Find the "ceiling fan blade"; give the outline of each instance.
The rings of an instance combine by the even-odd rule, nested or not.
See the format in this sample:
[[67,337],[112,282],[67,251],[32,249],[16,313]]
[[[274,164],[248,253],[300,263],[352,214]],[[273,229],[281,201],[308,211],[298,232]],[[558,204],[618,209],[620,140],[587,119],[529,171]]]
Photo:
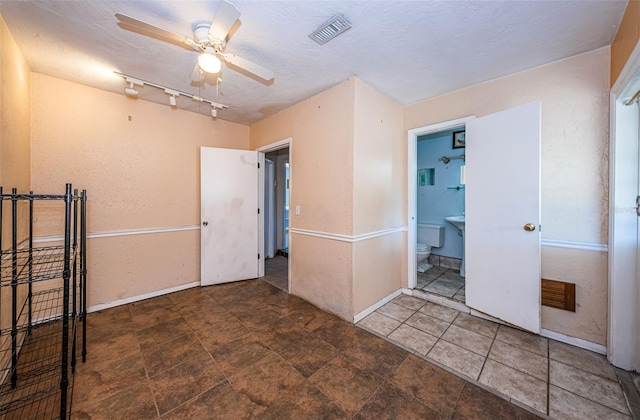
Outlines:
[[227,62],[244,70],[257,76],[266,81],[271,81],[274,77],[274,72],[262,66],[234,54],[229,53],[227,54],[220,54]]
[[239,18],[240,14],[239,10],[232,4],[225,0],[221,0],[215,15],[211,23],[209,31],[209,38],[221,42],[225,40],[230,30]]
[[198,51],[200,50],[200,46],[190,38],[174,33],[137,19],[123,14],[117,13],[115,16],[119,21],[126,25],[131,26],[145,32],[161,37],[178,44],[184,44]]

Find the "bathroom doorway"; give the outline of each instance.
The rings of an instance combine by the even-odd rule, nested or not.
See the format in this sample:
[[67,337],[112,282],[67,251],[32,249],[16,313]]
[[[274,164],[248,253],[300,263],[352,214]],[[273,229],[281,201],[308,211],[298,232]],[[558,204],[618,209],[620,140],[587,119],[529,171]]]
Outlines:
[[[465,126],[464,234],[465,296],[466,311],[476,314],[502,320],[534,333],[540,334],[541,297],[540,195],[541,102],[536,101],[478,117],[467,117],[408,130],[408,206],[407,263],[408,287],[416,296],[417,277],[417,197],[418,179],[417,150],[418,137]],[[455,306],[446,298],[432,300],[448,306]],[[443,222],[455,224],[457,217]],[[518,133],[516,140],[512,133]]]
[[[464,196],[465,192],[464,168],[465,160],[465,125],[417,136],[416,148],[417,182],[416,206],[417,224],[416,235],[418,248],[416,253],[417,267],[416,292],[465,303],[465,274],[463,265],[464,247],[463,243],[465,204]],[[455,216],[459,221],[455,224],[445,219]]]
[[264,210],[265,274],[262,280],[286,292],[290,291],[289,276],[289,212],[290,180],[290,140],[285,140],[257,149],[265,154]]

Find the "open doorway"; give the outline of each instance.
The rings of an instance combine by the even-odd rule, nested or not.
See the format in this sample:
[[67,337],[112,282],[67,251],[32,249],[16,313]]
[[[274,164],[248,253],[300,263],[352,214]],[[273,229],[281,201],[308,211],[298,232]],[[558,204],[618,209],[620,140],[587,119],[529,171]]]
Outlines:
[[257,150],[265,154],[264,216],[265,274],[262,280],[286,292],[290,291],[289,278],[289,213],[290,181],[290,140],[284,140]]

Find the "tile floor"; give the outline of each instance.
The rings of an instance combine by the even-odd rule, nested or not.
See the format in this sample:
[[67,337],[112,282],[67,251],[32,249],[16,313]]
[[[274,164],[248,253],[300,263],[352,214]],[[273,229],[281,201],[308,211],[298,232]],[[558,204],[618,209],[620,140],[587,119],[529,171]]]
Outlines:
[[428,293],[436,294],[463,303],[465,302],[465,279],[459,275],[459,269],[455,269],[435,266],[423,273],[417,272],[417,285],[416,289],[422,290]]
[[447,307],[406,295],[400,295],[360,321],[357,325],[380,335],[420,357],[458,373],[473,381],[498,391],[512,401],[521,403],[553,418],[564,419],[630,419],[630,413],[615,370],[602,355],[472,316]]
[[[221,285],[191,289],[94,313],[88,315],[88,362],[78,366],[75,380],[72,411],[72,419],[238,419],[255,417],[269,419],[377,419],[381,418],[398,419],[412,418],[431,419],[534,419],[536,415],[491,393],[479,386],[352,324],[327,313],[260,280],[252,280]],[[393,305],[406,309],[399,300]]]
[[288,292],[288,258],[281,255],[276,255],[275,257],[265,261],[265,276],[260,279],[274,286],[283,291]]

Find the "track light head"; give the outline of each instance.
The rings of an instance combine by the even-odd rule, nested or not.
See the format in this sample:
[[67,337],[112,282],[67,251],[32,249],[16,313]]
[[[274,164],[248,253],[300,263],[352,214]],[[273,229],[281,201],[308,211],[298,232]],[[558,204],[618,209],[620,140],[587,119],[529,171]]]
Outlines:
[[144,86],[144,82],[140,80],[130,77],[125,77],[125,81],[130,85],[124,89],[125,95],[129,97],[136,98],[138,97],[138,91],[134,86],[136,85],[140,86]]
[[128,87],[125,87],[124,91],[126,96],[133,98],[137,98],[139,92],[134,87],[134,83],[130,83]]
[[211,113],[212,118],[217,118],[217,110],[214,106],[213,108],[212,106]]
[[164,89],[165,93],[169,95],[169,103],[171,107],[176,107],[177,105],[177,99],[176,99],[180,94],[179,92],[169,89]]

